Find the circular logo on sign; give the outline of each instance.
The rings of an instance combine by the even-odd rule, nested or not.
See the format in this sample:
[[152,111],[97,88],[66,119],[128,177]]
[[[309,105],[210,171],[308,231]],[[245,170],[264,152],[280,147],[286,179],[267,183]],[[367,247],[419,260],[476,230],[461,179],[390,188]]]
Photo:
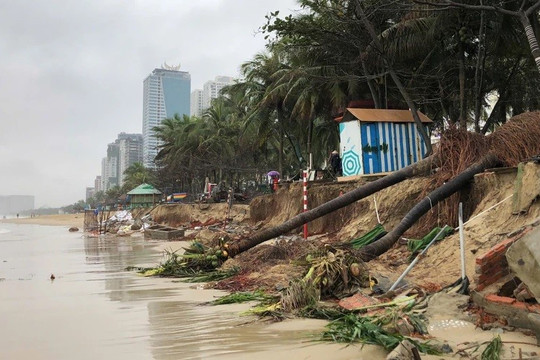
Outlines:
[[361,169],[360,159],[358,154],[352,150],[348,150],[350,151],[346,151],[343,155],[342,164],[343,171],[346,176],[359,174]]

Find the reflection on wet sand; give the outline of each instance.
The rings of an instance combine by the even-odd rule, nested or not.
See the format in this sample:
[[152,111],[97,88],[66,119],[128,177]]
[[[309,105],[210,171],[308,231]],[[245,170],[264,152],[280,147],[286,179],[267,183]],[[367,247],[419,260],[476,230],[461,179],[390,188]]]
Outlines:
[[[253,317],[238,315],[251,304],[212,306],[203,304],[225,293],[214,290],[203,290],[200,284],[191,284],[164,278],[145,278],[124,269],[129,266],[149,266],[158,264],[162,258],[163,243],[145,241],[142,237],[121,237],[82,238],[81,234],[71,233],[60,227],[2,224],[10,231],[0,233],[0,284],[0,316],[4,325],[0,329],[0,358],[24,360],[55,359],[215,359],[266,359],[285,358],[336,359],[357,358],[361,354],[373,352],[365,358],[384,358],[384,351],[369,347],[344,347],[340,345],[313,343],[309,334],[317,333],[325,322],[309,320],[298,320],[277,324],[255,321]],[[50,273],[57,275],[55,281],[50,280]]]

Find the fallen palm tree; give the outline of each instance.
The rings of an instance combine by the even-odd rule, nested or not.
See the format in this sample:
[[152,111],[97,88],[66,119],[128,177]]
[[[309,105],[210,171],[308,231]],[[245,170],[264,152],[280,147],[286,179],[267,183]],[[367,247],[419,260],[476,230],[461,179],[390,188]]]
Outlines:
[[[434,164],[440,168],[435,177],[435,189],[407,214],[395,230],[364,249],[365,259],[369,260],[381,254],[394,244],[396,240],[436,203],[445,200],[469,183],[475,174],[500,164],[513,167],[520,162],[540,153],[540,112],[532,112],[516,116],[492,134],[486,137],[476,134],[450,130],[435,154],[423,160],[356,189],[304,213],[298,215],[275,227],[263,230],[249,237],[240,240],[230,245],[229,255],[234,256],[259,244],[295,229],[304,224],[349,205],[370,195],[414,176],[428,174]],[[453,204],[445,209],[445,214],[457,214],[457,202],[455,198]],[[428,221],[428,228],[433,225]]]
[[305,224],[323,216],[347,206],[379,191],[415,176],[429,174],[436,159],[433,155],[416,163],[399,170],[344,194],[309,211],[300,214],[292,218],[277,226],[259,231],[253,235],[230,244],[229,255],[232,257],[257,245],[293,230]]
[[[475,141],[476,146],[471,146],[471,142],[466,142],[466,146],[473,148],[473,153],[480,154],[485,153],[479,160],[470,165],[473,157],[469,156],[467,160],[459,162],[453,161],[451,152],[447,153],[446,160],[440,168],[437,177],[442,179],[452,173],[457,173],[456,168],[468,166],[465,170],[431,192],[410,210],[396,227],[390,232],[378,240],[364,247],[361,257],[364,261],[369,261],[389,250],[406,231],[439,202],[446,199],[460,190],[472,180],[474,176],[488,168],[500,165],[513,166],[540,153],[540,112],[521,114],[515,117],[492,134],[485,138],[485,141]],[[445,144],[449,139],[441,139],[442,144],[439,150],[439,158],[444,159],[442,151],[449,148]],[[457,213],[457,201],[453,201],[455,206],[451,208],[451,213]],[[453,147],[459,142],[454,139]],[[450,133],[450,140],[455,133]]]
[[498,156],[492,154],[488,154],[478,162],[471,166],[454,178],[432,192],[417,204],[410,210],[399,224],[390,232],[378,240],[362,248],[362,260],[367,261],[371,260],[389,250],[402,235],[425,214],[438,203],[463,188],[477,174],[490,167],[495,167],[499,162]]

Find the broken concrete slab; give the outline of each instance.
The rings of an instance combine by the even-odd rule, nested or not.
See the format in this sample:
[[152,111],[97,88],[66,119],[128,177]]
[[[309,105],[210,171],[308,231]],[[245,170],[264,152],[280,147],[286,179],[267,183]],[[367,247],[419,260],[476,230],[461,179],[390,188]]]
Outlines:
[[166,226],[162,225],[154,225],[145,229],[144,237],[157,240],[172,240],[180,238],[184,236],[186,230]]
[[533,294],[537,301],[540,301],[540,279],[538,275],[540,272],[540,228],[535,228],[525,234],[522,238],[511,245],[506,252],[506,258],[510,269],[527,287],[529,291]]
[[532,161],[527,163],[520,163],[518,166],[518,171],[515,182],[512,206],[512,214],[520,214],[527,213],[532,203],[540,194],[540,166]]

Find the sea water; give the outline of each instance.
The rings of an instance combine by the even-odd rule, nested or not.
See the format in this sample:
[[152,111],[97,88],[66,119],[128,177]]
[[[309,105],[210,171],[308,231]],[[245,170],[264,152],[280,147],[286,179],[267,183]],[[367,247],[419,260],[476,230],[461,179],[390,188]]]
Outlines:
[[[0,223],[0,359],[34,360],[45,359],[130,359],[261,359],[288,358],[333,359],[357,357],[360,352],[359,348],[351,347],[344,349],[342,345],[313,343],[313,334],[320,332],[325,323],[320,321],[298,320],[276,324],[258,321],[255,317],[241,315],[251,304],[211,306],[204,304],[225,293],[201,288],[203,284],[189,284],[172,279],[140,277],[136,272],[124,270],[130,266],[149,266],[158,264],[163,258],[159,243],[146,241],[140,236],[87,238],[80,232],[69,232],[66,227]],[[384,352],[373,350],[383,358]],[[368,358],[380,358],[373,353]]]

